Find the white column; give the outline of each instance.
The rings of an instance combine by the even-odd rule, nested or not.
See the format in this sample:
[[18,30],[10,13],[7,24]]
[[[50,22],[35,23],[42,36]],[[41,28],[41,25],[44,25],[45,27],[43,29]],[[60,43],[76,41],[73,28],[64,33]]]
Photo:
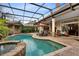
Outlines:
[[55,36],[55,18],[52,18],[52,36]]

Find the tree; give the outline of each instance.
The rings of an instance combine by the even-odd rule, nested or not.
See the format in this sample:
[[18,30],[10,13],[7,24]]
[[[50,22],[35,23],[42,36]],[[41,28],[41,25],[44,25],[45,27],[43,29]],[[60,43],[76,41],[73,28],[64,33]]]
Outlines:
[[0,26],[5,24],[8,20],[0,18]]
[[0,34],[4,36],[3,37],[7,36],[9,33],[10,29],[6,26],[3,25],[5,24],[7,20],[5,19],[0,18]]
[[8,27],[4,26],[0,26],[0,35],[1,33],[4,37],[8,35],[10,30]]

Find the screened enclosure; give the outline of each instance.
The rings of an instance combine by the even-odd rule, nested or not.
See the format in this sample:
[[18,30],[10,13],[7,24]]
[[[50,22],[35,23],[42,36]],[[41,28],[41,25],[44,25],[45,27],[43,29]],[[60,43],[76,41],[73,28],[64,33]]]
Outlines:
[[21,21],[23,23],[27,23],[33,21],[37,22],[46,17],[52,13],[54,13],[56,9],[62,6],[63,8],[65,4],[66,3],[0,3],[0,18],[2,14],[4,16],[9,20],[12,21]]

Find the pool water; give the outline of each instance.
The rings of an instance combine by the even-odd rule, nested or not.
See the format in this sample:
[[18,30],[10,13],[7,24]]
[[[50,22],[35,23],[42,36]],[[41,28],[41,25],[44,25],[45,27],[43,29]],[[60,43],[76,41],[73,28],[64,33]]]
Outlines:
[[0,44],[0,55],[2,55],[14,49],[15,49],[16,45],[17,44],[11,44],[7,43],[9,44],[5,43],[4,44]]
[[41,40],[33,38],[31,35],[25,34],[18,34],[20,35],[11,36],[6,38],[6,39],[11,40],[20,40],[26,43],[26,56],[41,56],[51,52],[55,51],[64,47],[64,46],[58,43],[48,40]]

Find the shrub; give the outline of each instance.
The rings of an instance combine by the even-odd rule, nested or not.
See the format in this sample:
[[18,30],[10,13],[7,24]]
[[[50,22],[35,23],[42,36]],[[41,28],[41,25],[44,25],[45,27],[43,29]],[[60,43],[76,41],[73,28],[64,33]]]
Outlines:
[[0,25],[4,25],[5,24],[7,20],[5,19],[0,18]]
[[7,20],[5,19],[0,18],[0,34],[2,34],[4,36],[8,35],[10,30],[9,29],[6,25],[5,27],[4,24],[5,24]]
[[36,31],[34,26],[25,26],[23,27],[21,32],[23,33],[27,33],[36,32],[37,30]]
[[4,35],[2,36],[7,36],[9,33],[10,29],[8,27],[4,26],[0,26],[0,34]]

